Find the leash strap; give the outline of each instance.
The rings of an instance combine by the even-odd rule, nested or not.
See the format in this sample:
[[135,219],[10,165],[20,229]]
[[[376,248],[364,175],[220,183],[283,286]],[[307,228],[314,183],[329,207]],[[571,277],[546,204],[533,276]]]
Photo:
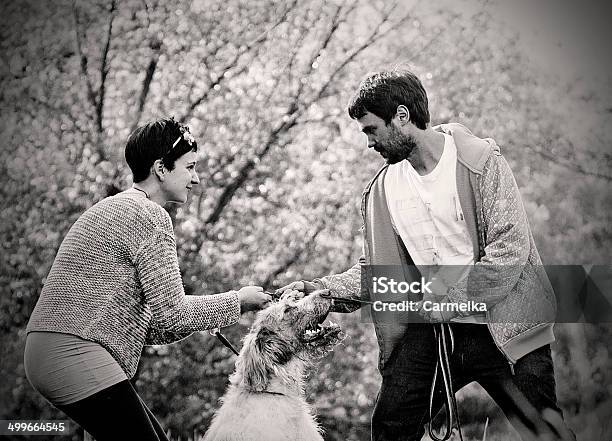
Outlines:
[[375,302],[354,298],[349,298],[343,297],[333,296],[328,293],[322,293],[321,292],[320,297],[329,299],[342,303],[349,303],[370,304],[374,304]]
[[[454,350],[454,336],[449,324],[440,323],[434,325],[434,332],[437,346],[438,358],[434,372],[433,380],[430,392],[429,413],[428,432],[431,439],[435,441],[446,441],[451,437],[453,428],[456,424],[459,434],[459,439],[463,441],[456,400],[453,387],[450,365],[450,356]],[[433,411],[433,404],[436,390],[436,386],[439,374],[441,374],[445,397],[444,406],[446,417],[446,427],[441,438],[435,435],[432,421],[434,416]]]
[[[449,324],[441,323],[434,325],[434,332],[436,341],[438,357],[434,372],[433,380],[430,392],[428,432],[430,437],[433,441],[447,441],[452,435],[452,430],[455,425],[457,426],[460,441],[463,441],[456,399],[453,388],[450,364],[450,356],[454,350],[454,338],[452,330]],[[446,430],[441,438],[435,435],[432,424],[433,416],[433,405],[435,394],[437,381],[439,373],[441,375],[444,388],[445,400],[444,405],[446,417]],[[328,293],[322,293],[321,297],[327,298],[339,302],[346,303],[373,304],[374,302],[353,298],[346,298],[333,296]]]
[[239,356],[239,352],[237,350],[225,336],[221,333],[219,328],[214,328],[209,331],[211,335],[215,336],[220,340],[222,344],[232,351],[235,355]]
[[[220,340],[223,345],[232,351],[235,355],[239,356],[239,352],[224,335],[220,332],[220,328],[214,328],[209,331],[210,334],[215,336]],[[274,297],[274,294],[267,291],[264,291],[264,293],[268,294]]]

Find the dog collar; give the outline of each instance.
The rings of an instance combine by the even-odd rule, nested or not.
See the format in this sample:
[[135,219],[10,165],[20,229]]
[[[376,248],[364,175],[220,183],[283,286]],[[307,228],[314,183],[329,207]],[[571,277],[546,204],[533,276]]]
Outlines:
[[260,393],[263,393],[275,395],[285,396],[285,394],[279,392],[267,391],[263,391]]

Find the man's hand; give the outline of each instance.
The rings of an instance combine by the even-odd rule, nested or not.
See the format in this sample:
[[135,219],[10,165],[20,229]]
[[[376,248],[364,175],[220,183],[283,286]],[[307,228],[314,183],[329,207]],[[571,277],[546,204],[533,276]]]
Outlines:
[[293,282],[275,291],[274,296],[276,298],[280,298],[285,292],[294,291],[298,291],[303,294],[295,299],[298,300],[306,295],[311,294],[316,291],[324,288],[323,284],[307,281],[299,281]]
[[240,303],[241,313],[263,309],[268,306],[272,299],[271,295],[264,292],[262,287],[256,286],[248,286],[240,289],[237,293]]

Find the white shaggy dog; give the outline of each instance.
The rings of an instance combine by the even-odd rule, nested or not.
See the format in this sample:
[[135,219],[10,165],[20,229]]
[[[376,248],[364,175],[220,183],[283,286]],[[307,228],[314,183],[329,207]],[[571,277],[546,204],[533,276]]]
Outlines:
[[222,405],[215,415],[203,441],[322,441],[321,430],[314,418],[303,391],[305,369],[311,364],[310,360],[323,357],[344,337],[338,325],[332,323],[322,326],[331,306],[331,301],[320,296],[320,291],[298,300],[300,294],[295,290],[284,294],[281,300],[259,313],[250,333],[245,337],[243,346],[236,363],[236,370],[230,378],[230,385],[222,400]]

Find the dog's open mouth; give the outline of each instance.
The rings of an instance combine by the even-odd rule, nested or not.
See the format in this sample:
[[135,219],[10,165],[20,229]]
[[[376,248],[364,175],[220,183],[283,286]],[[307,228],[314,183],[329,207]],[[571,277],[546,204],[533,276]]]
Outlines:
[[314,326],[306,329],[302,336],[302,340],[306,343],[313,343],[319,340],[324,339],[328,339],[332,338],[337,337],[341,330],[340,326],[330,320],[328,323],[318,323]]
[[332,351],[334,346],[342,341],[346,336],[338,324],[329,321],[328,323],[318,323],[311,327],[306,329],[301,337],[305,351],[311,359],[319,359],[323,357],[328,353]]

